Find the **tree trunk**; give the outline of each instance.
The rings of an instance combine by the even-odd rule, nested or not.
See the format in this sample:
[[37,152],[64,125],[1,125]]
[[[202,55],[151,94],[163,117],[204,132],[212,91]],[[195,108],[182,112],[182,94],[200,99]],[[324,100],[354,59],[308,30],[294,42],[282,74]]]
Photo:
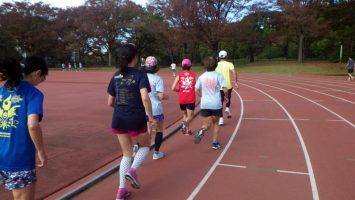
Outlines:
[[255,61],[254,54],[254,49],[253,48],[249,48],[249,58],[251,63],[253,63]]
[[298,62],[301,63],[303,62],[303,47],[304,43],[303,45],[304,39],[304,35],[302,34],[300,34],[298,38],[299,39],[298,52]]
[[108,56],[108,62],[110,68],[112,65],[112,54],[110,50]]
[[286,59],[287,60],[288,59],[289,49],[289,44],[287,40],[286,43],[283,47],[283,55]]

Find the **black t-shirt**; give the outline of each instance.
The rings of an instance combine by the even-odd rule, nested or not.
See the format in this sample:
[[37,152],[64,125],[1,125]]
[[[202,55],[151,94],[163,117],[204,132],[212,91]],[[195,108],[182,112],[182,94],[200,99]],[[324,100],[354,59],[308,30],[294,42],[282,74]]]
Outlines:
[[108,92],[111,96],[115,97],[115,104],[112,121],[112,128],[120,130],[133,131],[142,129],[146,127],[146,118],[145,109],[141,98],[140,89],[145,88],[150,92],[151,90],[149,82],[147,75],[143,72],[133,68],[128,68],[127,74],[123,75],[119,70],[115,73],[110,82],[108,88]]

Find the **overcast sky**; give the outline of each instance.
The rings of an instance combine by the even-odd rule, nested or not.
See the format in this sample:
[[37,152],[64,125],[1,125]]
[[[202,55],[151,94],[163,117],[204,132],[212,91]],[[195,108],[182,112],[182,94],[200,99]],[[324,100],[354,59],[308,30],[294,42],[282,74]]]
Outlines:
[[[32,3],[43,1],[42,2],[49,4],[54,7],[58,7],[63,8],[70,7],[79,6],[83,4],[84,4],[85,0],[27,0]],[[147,0],[132,0],[135,2],[139,4],[144,5],[146,4]],[[14,0],[0,0],[0,4],[4,3],[5,2],[14,2]]]

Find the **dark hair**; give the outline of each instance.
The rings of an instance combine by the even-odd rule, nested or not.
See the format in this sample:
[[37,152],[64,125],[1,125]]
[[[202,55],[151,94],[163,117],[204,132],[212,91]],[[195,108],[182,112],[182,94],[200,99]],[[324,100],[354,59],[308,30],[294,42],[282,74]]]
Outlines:
[[214,56],[210,56],[203,59],[204,68],[205,67],[207,71],[214,71],[216,69],[217,65],[217,61],[215,57]]
[[42,57],[34,56],[29,56],[31,57],[27,57],[23,62],[23,70],[22,70],[25,76],[30,74],[35,71],[40,70],[41,70],[41,76],[49,75],[48,74],[48,69],[47,65],[45,61]]
[[21,68],[21,66],[19,62],[12,58],[7,57],[5,58],[0,58],[0,81],[6,81],[5,85],[4,86],[9,88],[13,88],[19,85],[21,80],[23,79]]
[[184,70],[190,70],[191,66],[189,66],[185,64],[182,66],[183,71]]
[[128,70],[128,65],[136,56],[138,52],[138,51],[135,45],[133,44],[127,43],[129,44],[125,44],[119,49],[117,57],[118,61],[118,67],[121,71],[122,74],[126,74]]

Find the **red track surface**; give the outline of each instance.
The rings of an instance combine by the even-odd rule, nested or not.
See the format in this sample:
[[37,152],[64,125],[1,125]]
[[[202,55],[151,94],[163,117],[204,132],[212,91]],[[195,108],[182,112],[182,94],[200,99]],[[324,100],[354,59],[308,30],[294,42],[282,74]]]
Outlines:
[[[294,199],[350,200],[355,198],[354,186],[355,174],[355,82],[347,82],[344,77],[296,76],[280,76],[241,74],[240,79],[240,88],[238,92],[243,101],[234,93],[232,105],[233,116],[222,129],[220,139],[224,149],[215,151],[211,149],[211,134],[207,133],[199,145],[193,144],[193,137],[189,137],[178,134],[163,143],[162,150],[167,153],[167,158],[153,162],[150,155],[138,172],[142,185],[142,189],[133,191],[132,199],[208,199],[271,199],[275,200]],[[75,199],[113,199],[118,185],[118,174],[114,174],[80,195]],[[201,125],[201,118],[197,117],[192,124],[193,130],[197,130]],[[117,147],[113,144],[105,143],[100,147],[113,148],[112,152],[117,153]],[[165,79],[167,83],[173,80]],[[107,119],[109,123],[110,114]],[[45,122],[49,124],[55,122]]]
[[[65,187],[81,178],[86,176],[111,161],[118,158],[121,155],[117,139],[110,131],[112,109],[107,106],[107,86],[110,79],[114,72],[73,72],[50,71],[49,75],[46,82],[42,83],[39,87],[45,95],[44,114],[44,119],[42,123],[44,134],[45,145],[49,159],[48,165],[42,169],[38,169],[39,180],[37,186],[37,198],[42,199]],[[175,106],[166,106],[164,101],[166,116],[165,125],[169,126],[178,120],[180,116],[179,108]],[[12,199],[11,194],[2,187],[0,187],[0,200]],[[176,92],[170,92],[170,83],[165,86],[172,102],[177,98]],[[167,74],[165,75],[171,79],[171,74]]]

